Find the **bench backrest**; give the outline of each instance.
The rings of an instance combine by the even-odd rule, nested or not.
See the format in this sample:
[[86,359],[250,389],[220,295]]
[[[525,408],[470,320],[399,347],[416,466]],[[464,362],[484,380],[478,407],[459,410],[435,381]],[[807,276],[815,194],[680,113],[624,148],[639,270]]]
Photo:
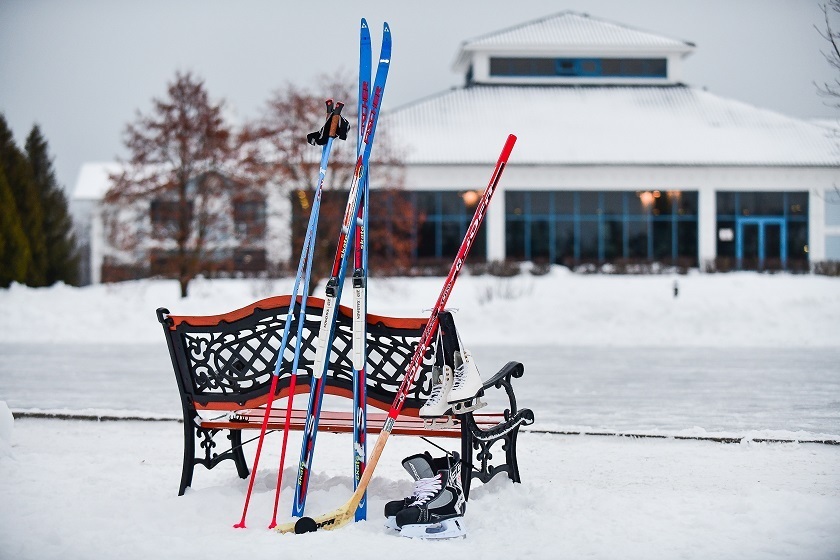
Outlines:
[[[247,307],[221,315],[205,316],[171,316],[166,308],[159,308],[156,315],[163,326],[181,394],[195,407],[224,409],[249,408],[265,402],[274,370],[291,300],[290,296],[278,296],[261,300]],[[367,382],[368,404],[388,411],[428,318],[394,318],[368,314],[367,323]],[[337,315],[336,333],[331,352],[326,391],[333,394],[352,395],[352,316],[349,308],[340,305]],[[308,297],[304,324],[296,392],[308,391],[315,354],[315,348],[324,302],[321,298]],[[403,414],[414,415],[429,396],[430,382],[424,367],[407,400]],[[288,392],[298,324],[293,323],[283,357],[278,387],[281,395]],[[298,297],[292,318],[299,317],[300,301]],[[427,351],[426,362],[433,360]]]

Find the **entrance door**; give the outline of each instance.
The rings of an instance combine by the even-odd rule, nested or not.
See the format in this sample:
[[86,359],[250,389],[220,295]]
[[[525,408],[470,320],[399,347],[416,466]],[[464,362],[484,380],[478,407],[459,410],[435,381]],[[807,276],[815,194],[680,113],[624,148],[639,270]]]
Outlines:
[[777,269],[786,269],[786,246],[787,230],[784,218],[776,217],[739,217],[736,221],[736,256],[739,268],[748,270]]

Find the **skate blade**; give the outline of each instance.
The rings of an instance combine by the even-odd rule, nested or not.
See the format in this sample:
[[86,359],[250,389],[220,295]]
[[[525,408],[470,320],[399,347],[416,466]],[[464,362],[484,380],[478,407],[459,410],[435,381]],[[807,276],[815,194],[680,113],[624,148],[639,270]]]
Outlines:
[[422,417],[424,424],[424,429],[430,430],[435,429],[455,428],[455,422],[452,416],[446,415],[448,416],[436,417]]
[[424,524],[404,525],[400,532],[401,536],[409,538],[428,539],[448,539],[462,537],[466,537],[466,530],[463,517],[458,517],[447,519],[435,524]]
[[469,413],[482,408],[488,404],[484,401],[482,401],[480,397],[476,397],[473,399],[467,400],[454,403],[450,403],[452,410],[455,415],[461,415]]

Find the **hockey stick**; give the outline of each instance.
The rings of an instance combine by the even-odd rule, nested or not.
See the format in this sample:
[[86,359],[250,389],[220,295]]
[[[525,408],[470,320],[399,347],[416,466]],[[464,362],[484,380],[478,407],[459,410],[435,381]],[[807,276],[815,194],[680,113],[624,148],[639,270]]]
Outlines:
[[438,327],[438,315],[443,311],[484,217],[491,198],[495,191],[516,140],[515,135],[509,135],[498,160],[490,181],[481,198],[447,277],[412,357],[405,375],[389,412],[388,417],[377,439],[369,458],[368,463],[356,489],[349,501],[334,511],[315,518],[303,517],[295,522],[277,526],[275,530],[282,533],[303,533],[323,529],[332,530],[344,526],[353,519],[354,513],[364,494],[392,430],[396,419],[404,405],[410,389],[413,384],[422,364],[424,354],[432,342]]

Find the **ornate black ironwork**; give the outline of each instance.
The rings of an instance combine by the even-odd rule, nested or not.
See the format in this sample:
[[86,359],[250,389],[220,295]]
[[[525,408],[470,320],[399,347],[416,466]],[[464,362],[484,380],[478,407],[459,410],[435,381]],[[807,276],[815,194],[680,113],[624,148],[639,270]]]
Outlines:
[[[250,399],[265,396],[269,389],[289,311],[289,298],[271,298],[254,304],[250,309],[215,318],[170,316],[165,308],[158,308],[157,315],[164,329],[181,396],[184,419],[184,458],[179,496],[191,485],[194,467],[199,464],[211,469],[224,460],[234,460],[239,477],[246,478],[249,473],[242,449],[241,429],[227,430],[231,446],[225,451],[217,453],[214,437],[222,430],[203,428],[195,404],[227,403],[226,408],[244,405]],[[459,416],[461,423],[462,456],[465,463],[462,473],[466,496],[473,478],[486,482],[502,471],[514,481],[520,482],[515,449],[519,426],[533,423],[533,413],[528,409],[518,410],[511,382],[524,374],[523,364],[511,362],[484,384],[484,388],[504,388],[511,406],[503,412],[505,421],[487,431],[479,428],[471,413]],[[422,319],[372,318],[367,324],[367,385],[369,402],[377,401],[387,408],[393,401],[425,325]],[[328,385],[352,392],[352,323],[349,310],[343,309],[338,315],[328,371]],[[311,378],[323,301],[310,297],[303,325],[297,385],[308,385]],[[429,367],[423,367],[404,406],[410,409],[420,409],[430,393]],[[291,337],[282,353],[278,392],[289,386],[298,324],[290,325]],[[457,338],[451,314],[442,313],[441,326],[444,337],[443,351],[450,366]],[[505,464],[493,466],[491,448],[500,441],[505,454]],[[424,357],[425,366],[430,366],[435,358],[431,347]],[[300,316],[300,304],[294,304],[291,315],[294,322]],[[196,453],[196,442],[203,453]]]
[[[524,367],[521,363],[512,361],[508,363],[488,381],[484,382],[483,387],[485,391],[491,387],[504,388],[508,397],[510,407],[504,411],[505,421],[486,430],[478,427],[473,414],[459,416],[463,427],[462,440],[462,455],[469,464],[461,471],[470,475],[462,480],[465,495],[468,499],[471,479],[478,479],[485,484],[499,473],[506,473],[513,482],[521,482],[518,466],[516,446],[520,426],[534,424],[534,414],[529,408],[518,410],[512,385],[512,379],[521,377],[524,373]],[[504,463],[492,464],[493,456],[491,449],[499,442],[504,453]]]

